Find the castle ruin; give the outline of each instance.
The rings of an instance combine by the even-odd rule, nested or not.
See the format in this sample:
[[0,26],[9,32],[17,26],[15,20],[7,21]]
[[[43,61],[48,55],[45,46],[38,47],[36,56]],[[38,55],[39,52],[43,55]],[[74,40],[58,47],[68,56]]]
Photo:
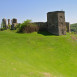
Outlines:
[[[43,30],[47,31],[52,34],[57,35],[66,35],[66,32],[70,32],[70,26],[69,22],[65,22],[65,12],[63,11],[56,11],[52,12],[48,12],[47,15],[47,22],[33,22],[39,26],[39,30],[43,31]],[[15,27],[17,24],[17,19],[13,18],[12,21],[11,29],[13,29],[11,30],[15,29]],[[6,19],[3,19],[5,20],[1,20],[4,22],[6,28]],[[8,25],[10,25],[10,19],[8,19]]]
[[12,25],[10,23],[10,19],[8,19],[8,25]]
[[5,30],[8,26],[5,18],[3,18],[2,21],[3,28],[5,28]]
[[15,27],[17,24],[17,19],[13,18],[12,21],[11,30],[15,29]]
[[66,30],[67,32],[71,32],[70,26],[69,22],[66,22]]
[[48,11],[47,16],[48,30],[49,32],[56,35],[65,35],[66,33],[66,28],[65,19],[65,15],[64,11],[57,11],[55,12],[49,12]]

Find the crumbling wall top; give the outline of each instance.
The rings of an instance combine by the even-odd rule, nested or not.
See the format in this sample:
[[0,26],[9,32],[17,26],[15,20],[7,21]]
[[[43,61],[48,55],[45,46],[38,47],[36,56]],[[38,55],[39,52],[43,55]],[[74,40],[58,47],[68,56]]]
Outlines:
[[52,13],[65,13],[65,11],[56,11],[52,12],[48,12],[47,14]]

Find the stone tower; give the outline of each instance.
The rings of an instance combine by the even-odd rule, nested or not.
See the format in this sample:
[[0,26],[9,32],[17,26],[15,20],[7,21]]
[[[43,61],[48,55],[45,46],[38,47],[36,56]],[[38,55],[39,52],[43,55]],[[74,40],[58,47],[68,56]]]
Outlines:
[[70,26],[70,23],[68,22],[66,22],[66,30],[67,32],[71,32],[70,28],[71,30]]
[[7,29],[8,25],[7,27],[7,22],[5,18],[2,19],[3,28]]
[[53,12],[48,12],[47,15],[47,20],[48,26],[48,30],[51,34],[60,35],[65,35],[66,34],[66,30],[65,17],[65,12],[63,11],[57,11]]
[[13,18],[12,21],[11,29],[13,29],[11,30],[15,29],[15,27],[17,24],[17,19]]
[[10,25],[10,19],[8,19],[8,25]]
[[12,20],[12,24],[13,24],[17,23],[17,19],[13,18]]

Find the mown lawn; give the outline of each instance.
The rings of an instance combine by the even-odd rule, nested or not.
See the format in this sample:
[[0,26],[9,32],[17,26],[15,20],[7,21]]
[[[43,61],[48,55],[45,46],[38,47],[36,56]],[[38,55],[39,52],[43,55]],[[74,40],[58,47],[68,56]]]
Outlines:
[[13,31],[9,31],[10,30],[6,31],[0,31],[0,77],[77,77],[77,35],[72,34],[62,35],[64,36],[47,35],[45,33],[41,33],[41,34],[35,32],[30,34],[22,34],[16,33]]

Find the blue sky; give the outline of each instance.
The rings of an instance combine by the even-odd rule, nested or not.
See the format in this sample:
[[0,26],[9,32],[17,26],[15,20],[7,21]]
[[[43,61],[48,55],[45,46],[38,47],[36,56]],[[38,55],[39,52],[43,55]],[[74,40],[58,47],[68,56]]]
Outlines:
[[30,19],[34,22],[38,22],[43,21],[41,22],[45,21],[43,22],[47,21],[47,12],[54,11],[59,11],[64,10],[65,11],[66,21],[70,22],[71,23],[77,23],[77,0],[0,0],[0,24],[2,20],[2,18],[10,19],[15,18],[17,18],[19,23],[20,23],[27,19]]

